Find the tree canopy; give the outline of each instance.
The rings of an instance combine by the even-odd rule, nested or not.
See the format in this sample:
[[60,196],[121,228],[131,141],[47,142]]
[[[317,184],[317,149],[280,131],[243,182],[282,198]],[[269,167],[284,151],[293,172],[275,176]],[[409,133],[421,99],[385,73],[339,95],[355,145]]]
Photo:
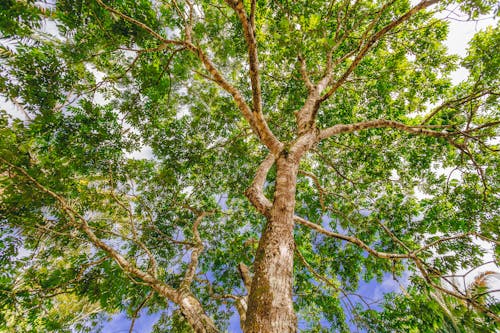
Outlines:
[[[6,100],[0,123],[0,332],[94,332],[112,315],[124,311],[133,322],[143,312],[162,313],[154,332],[215,332],[227,330],[231,316],[238,314],[242,332],[349,332],[354,327],[373,332],[491,332],[500,327],[500,305],[488,284],[497,272],[475,273],[474,269],[491,260],[498,265],[500,224],[499,105],[500,25],[481,30],[471,40],[465,57],[449,54],[444,44],[449,30],[445,15],[458,10],[468,20],[498,15],[499,5],[493,0],[268,1],[264,0],[59,0],[55,1],[5,0],[0,3],[0,95]],[[389,278],[402,283],[403,292],[389,295],[375,305],[356,292],[361,282]],[[451,74],[463,66],[469,77],[454,85]],[[473,276],[464,285],[459,275]]]

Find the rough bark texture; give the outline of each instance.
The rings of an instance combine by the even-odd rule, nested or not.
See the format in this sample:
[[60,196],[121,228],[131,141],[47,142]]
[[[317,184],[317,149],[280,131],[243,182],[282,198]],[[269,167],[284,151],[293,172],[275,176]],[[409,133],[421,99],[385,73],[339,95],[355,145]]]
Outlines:
[[219,332],[215,326],[211,318],[207,316],[201,304],[194,296],[189,293],[179,297],[181,298],[178,303],[181,311],[184,316],[196,333],[214,333]]
[[254,266],[254,274],[248,306],[245,333],[262,332],[276,332],[284,333],[297,331],[296,316],[293,307],[292,289],[293,277],[293,265],[294,243],[293,233],[294,221],[295,192],[298,167],[298,162],[290,160],[286,153],[282,153],[276,162],[277,168],[276,186],[274,200],[268,221],[259,245]]

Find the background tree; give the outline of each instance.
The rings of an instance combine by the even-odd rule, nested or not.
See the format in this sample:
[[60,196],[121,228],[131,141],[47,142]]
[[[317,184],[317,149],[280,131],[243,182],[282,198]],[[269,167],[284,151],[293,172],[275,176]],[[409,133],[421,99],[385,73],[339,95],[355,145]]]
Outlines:
[[[1,263],[0,294],[4,331],[92,331],[108,315],[124,310],[134,320],[144,308],[165,314],[154,329],[206,332],[222,331],[236,310],[244,332],[293,332],[299,329],[349,331],[348,323],[374,327],[387,319],[397,326],[398,314],[407,310],[420,317],[421,289],[425,295],[457,300],[480,315],[484,330],[498,328],[497,304],[481,300],[490,292],[472,293],[456,286],[445,277],[457,270],[481,265],[485,247],[494,248],[496,259],[499,253],[498,77],[500,37],[498,25],[476,34],[464,59],[447,54],[442,43],[447,34],[447,24],[432,15],[455,5],[472,18],[498,10],[494,1],[297,1],[114,1],[92,0],[41,2],[11,0],[1,4],[0,38],[16,41],[13,47],[2,53],[0,91],[25,120],[3,111],[0,132]],[[406,271],[412,272],[415,288],[387,303],[386,313],[365,312],[356,292],[361,278],[367,281],[390,273],[395,277]],[[457,85],[451,84],[450,73],[460,65],[468,69],[470,77]],[[429,330],[436,321],[416,320],[412,329]],[[407,305],[390,313],[397,302]],[[132,152],[152,151],[139,157]]]

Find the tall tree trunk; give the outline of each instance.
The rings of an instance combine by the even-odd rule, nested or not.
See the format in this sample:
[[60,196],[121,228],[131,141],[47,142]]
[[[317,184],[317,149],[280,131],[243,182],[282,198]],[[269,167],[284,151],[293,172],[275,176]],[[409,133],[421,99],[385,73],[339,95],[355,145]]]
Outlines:
[[292,292],[293,278],[293,265],[294,243],[293,230],[294,224],[293,220],[294,214],[296,181],[298,168],[298,161],[291,161],[286,154],[282,154],[276,161],[277,172],[276,186],[273,205],[265,229],[258,246],[254,267],[254,275],[248,304],[247,317],[245,324],[245,333],[262,332],[269,332],[284,333],[297,331],[297,321],[293,306]]

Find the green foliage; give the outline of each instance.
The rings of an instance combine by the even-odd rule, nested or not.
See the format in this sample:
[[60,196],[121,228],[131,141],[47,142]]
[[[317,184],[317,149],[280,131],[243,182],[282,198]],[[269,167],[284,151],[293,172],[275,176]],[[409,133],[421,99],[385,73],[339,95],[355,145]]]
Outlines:
[[[416,281],[415,285],[409,289],[405,295],[397,294],[387,294],[384,300],[384,310],[380,312],[372,310],[364,311],[361,315],[364,322],[364,327],[369,332],[431,332],[482,332],[486,333],[498,330],[499,326],[491,319],[480,312],[476,311],[465,303],[449,296],[445,296],[438,292],[429,290],[422,285],[422,281]],[[492,297],[488,306],[494,311],[498,311],[499,303]]]
[[[132,319],[142,307],[153,313],[163,312],[154,331],[192,332],[180,311],[146,285],[117,263],[85,233],[74,217],[82,216],[98,239],[114,249],[141,271],[151,270],[151,255],[158,263],[158,279],[175,288],[181,287],[196,238],[193,226],[200,211],[208,212],[198,227],[204,249],[198,262],[197,277],[189,288],[222,331],[235,311],[228,294],[241,296],[247,294],[237,270],[239,262],[252,265],[265,218],[255,210],[244,195],[267,152],[237,108],[232,96],[215,84],[197,56],[184,45],[166,44],[132,21],[141,22],[164,39],[183,40],[190,6],[188,1],[104,1],[114,12],[91,0],[62,0],[47,9],[32,1],[3,0],[0,4],[0,93],[15,110],[0,114],[0,332],[96,331],[113,313],[124,312]],[[376,128],[338,135],[318,143],[301,161],[297,185],[295,213],[335,232],[358,238],[376,251],[392,253],[412,252],[441,238],[463,233],[477,233],[497,242],[500,232],[498,126],[485,126],[500,120],[498,104],[500,31],[498,25],[481,31],[473,38],[464,59],[446,53],[448,24],[423,10],[373,44],[347,79],[317,111],[317,129],[383,118],[417,127],[425,124],[435,131],[464,131],[484,124],[480,131],[448,140],[385,128]],[[296,139],[295,114],[306,101],[308,90],[302,79],[298,57],[302,57],[312,82],[322,78],[329,59],[340,60],[331,70],[333,79],[341,79],[368,38],[410,10],[410,1],[393,1],[382,11],[383,1],[257,1],[255,20],[264,116],[274,134],[285,143]],[[294,303],[302,330],[310,332],[346,331],[356,322],[375,332],[446,332],[456,319],[466,332],[485,332],[495,324],[485,316],[461,303],[449,305],[453,320],[432,296],[426,283],[417,283],[404,295],[387,295],[383,311],[364,311],[354,295],[361,281],[382,280],[388,273],[399,277],[406,271],[417,277],[417,269],[408,262],[375,258],[358,246],[297,225],[294,231],[296,248],[305,261],[295,260]],[[253,97],[248,77],[248,53],[242,25],[230,7],[220,1],[193,1],[195,5],[191,40],[248,102]],[[428,267],[445,274],[479,265],[485,258],[476,238],[469,236],[431,246],[420,254]],[[472,18],[499,10],[495,1],[446,1],[458,6]],[[469,78],[454,87],[450,78],[460,65],[469,70]],[[275,188],[276,170],[269,171],[264,191],[270,199]],[[428,120],[428,114],[443,102],[443,106]],[[148,154],[137,155],[145,147]]]

